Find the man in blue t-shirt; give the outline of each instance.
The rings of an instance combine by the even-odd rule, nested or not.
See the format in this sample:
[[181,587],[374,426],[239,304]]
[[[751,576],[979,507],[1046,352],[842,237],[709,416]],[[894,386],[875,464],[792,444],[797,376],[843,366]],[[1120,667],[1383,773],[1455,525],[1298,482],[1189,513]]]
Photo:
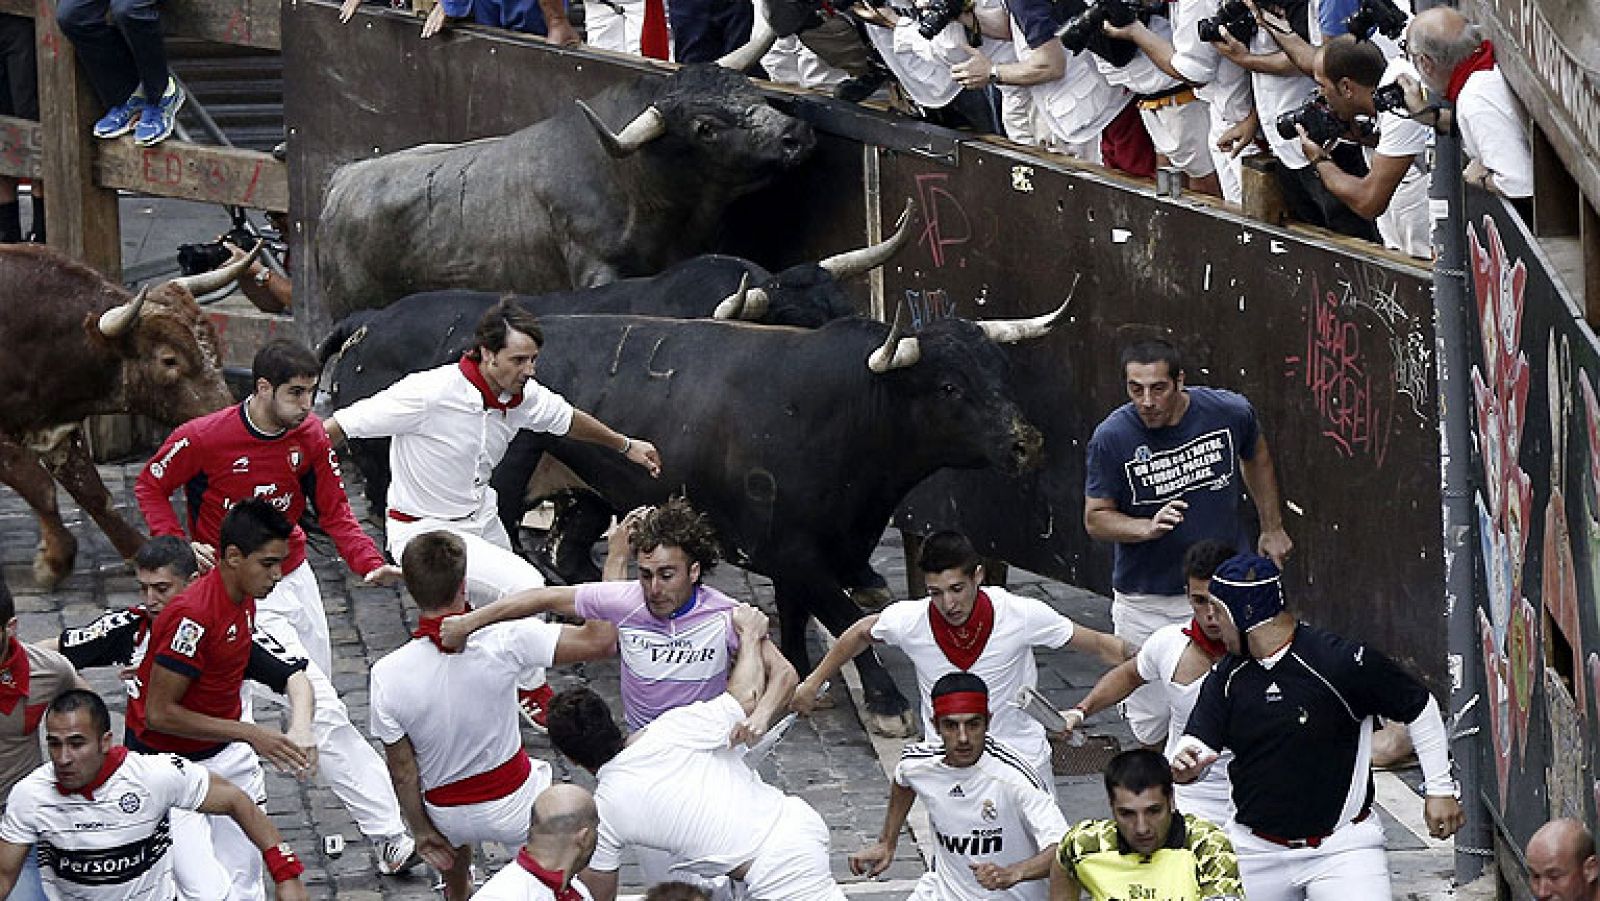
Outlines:
[[[1115,543],[1112,615],[1115,635],[1137,645],[1166,623],[1187,623],[1191,615],[1182,564],[1188,546],[1210,538],[1247,550],[1246,524],[1240,514],[1241,487],[1253,499],[1262,530],[1256,548],[1281,566],[1293,545],[1282,524],[1278,486],[1270,454],[1249,401],[1233,391],[1188,386],[1177,347],[1162,339],[1147,339],[1125,347],[1120,359],[1130,402],[1116,409],[1096,428],[1088,447],[1084,527],[1093,539]],[[1131,694],[1121,707],[1136,737],[1147,746],[1165,741],[1168,713],[1161,697],[1146,686]]]

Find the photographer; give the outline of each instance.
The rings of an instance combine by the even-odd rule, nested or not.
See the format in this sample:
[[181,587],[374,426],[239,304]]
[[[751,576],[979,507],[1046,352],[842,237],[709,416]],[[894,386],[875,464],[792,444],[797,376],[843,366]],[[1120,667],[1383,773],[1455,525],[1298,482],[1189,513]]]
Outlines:
[[1314,76],[1333,114],[1349,126],[1362,116],[1377,123],[1376,144],[1368,155],[1369,171],[1364,177],[1353,176],[1332,164],[1332,158],[1298,126],[1302,149],[1325,187],[1360,216],[1375,219],[1385,246],[1425,260],[1432,257],[1426,160],[1430,128],[1393,110],[1399,102],[1397,80],[1402,73],[1415,77],[1415,70],[1402,57],[1386,62],[1379,47],[1346,34],[1330,41],[1316,51]]
[[[1408,29],[1408,54],[1428,89],[1454,104],[1454,124],[1459,128],[1463,149],[1470,159],[1463,178],[1470,185],[1510,198],[1527,198],[1533,194],[1531,148],[1526,113],[1509,88],[1494,58],[1493,44],[1482,39],[1477,27],[1452,8],[1436,7],[1417,15]],[[1414,88],[1406,92],[1407,105],[1413,115],[1445,132],[1451,127],[1451,113],[1438,104],[1426,104]]]
[[[1378,243],[1380,237],[1371,219],[1361,217],[1322,185],[1302,148],[1294,123],[1298,120],[1317,117],[1320,111],[1315,99],[1316,84],[1301,71],[1314,68],[1314,54],[1308,51],[1309,4],[1303,0],[1287,0],[1258,3],[1242,0],[1255,14],[1258,26],[1247,48],[1226,28],[1220,30],[1220,41],[1212,42],[1224,56],[1250,72],[1256,106],[1268,144],[1278,163],[1276,175],[1291,217],[1302,222]],[[1339,144],[1328,155],[1341,170],[1359,177],[1368,172],[1359,148],[1350,144]]]
[[[1016,57],[1009,42],[986,36],[979,19],[989,20],[989,30],[1009,36],[1009,19],[1001,0],[980,0],[965,10],[961,0],[918,0],[912,9],[897,9],[887,4],[870,10],[870,18],[863,18],[866,34],[906,94],[916,103],[930,121],[950,127],[995,133],[998,127],[983,83],[965,91],[953,73],[953,66],[969,60],[968,47],[979,46],[992,65],[1015,63]],[[1001,92],[1021,93],[1023,88],[1004,87]]]
[[963,87],[981,87],[986,84],[1028,86],[1033,107],[1035,144],[1095,164],[1102,163],[1101,134],[1127,105],[1127,90],[1110,85],[1087,58],[1069,55],[1056,36],[1059,25],[1052,0],[1009,0],[1011,37],[1017,63],[995,63],[980,49],[968,48],[969,59],[952,66],[951,73]]

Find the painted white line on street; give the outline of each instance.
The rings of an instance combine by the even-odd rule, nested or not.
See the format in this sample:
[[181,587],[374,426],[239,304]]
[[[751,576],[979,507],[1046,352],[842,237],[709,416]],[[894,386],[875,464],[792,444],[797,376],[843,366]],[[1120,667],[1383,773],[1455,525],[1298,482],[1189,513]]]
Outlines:
[[[846,896],[892,893],[908,893],[916,887],[918,880],[904,879],[894,879],[896,880],[843,882],[839,885]],[[642,901],[644,895],[634,894],[618,895],[618,901]]]
[[1437,840],[1431,836],[1423,813],[1424,807],[1423,799],[1395,773],[1386,771],[1373,772],[1375,802],[1431,849],[1453,849],[1453,840]]

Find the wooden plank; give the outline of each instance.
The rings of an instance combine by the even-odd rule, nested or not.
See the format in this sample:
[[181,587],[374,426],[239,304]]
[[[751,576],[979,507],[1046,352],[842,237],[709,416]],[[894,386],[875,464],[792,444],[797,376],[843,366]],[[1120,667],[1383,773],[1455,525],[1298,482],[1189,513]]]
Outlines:
[[138,147],[128,137],[114,141],[101,142],[94,164],[94,173],[98,184],[147,194],[283,212],[288,210],[288,166],[265,153],[239,149],[205,146],[170,140],[153,147]]
[[1583,276],[1579,285],[1582,292],[1582,303],[1585,310],[1586,319],[1592,328],[1600,328],[1600,213],[1588,197],[1580,197],[1580,239],[1582,247],[1582,264]]
[[27,178],[41,178],[43,173],[43,130],[38,122],[7,116],[0,116],[0,175]]
[[116,192],[95,185],[91,163],[94,154],[92,126],[103,110],[75,61],[74,49],[57,26],[50,0],[38,0],[36,27],[43,158],[40,174],[47,188],[46,207],[49,220],[49,244],[101,272],[114,281],[120,278],[121,260],[119,217]]
[[[167,0],[162,4],[161,17],[165,33],[208,40],[219,43],[268,49],[280,49],[280,0]],[[32,0],[0,0],[0,13],[28,17],[53,17],[53,6],[36,3]]]

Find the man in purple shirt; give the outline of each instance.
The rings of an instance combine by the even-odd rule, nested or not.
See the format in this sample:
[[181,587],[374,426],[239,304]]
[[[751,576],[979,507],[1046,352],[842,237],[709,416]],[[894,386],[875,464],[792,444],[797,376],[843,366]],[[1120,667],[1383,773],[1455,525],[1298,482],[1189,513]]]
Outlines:
[[[630,731],[638,731],[667,710],[722,695],[740,643],[730,612],[737,602],[701,581],[719,560],[719,548],[707,519],[679,497],[660,506],[631,512],[615,534],[605,574],[614,581],[532,589],[509,594],[490,605],[444,621],[440,628],[441,641],[449,648],[460,647],[473,631],[496,622],[548,613],[607,621],[617,627],[624,712]],[[762,737],[777,715],[786,709],[799,676],[773,642],[765,642],[762,651],[766,687],[752,714],[736,729],[731,740],[752,744]],[[641,853],[640,865],[650,884],[668,876],[673,860],[649,860]],[[620,544],[624,537],[638,568],[638,580],[625,581],[625,558]]]

